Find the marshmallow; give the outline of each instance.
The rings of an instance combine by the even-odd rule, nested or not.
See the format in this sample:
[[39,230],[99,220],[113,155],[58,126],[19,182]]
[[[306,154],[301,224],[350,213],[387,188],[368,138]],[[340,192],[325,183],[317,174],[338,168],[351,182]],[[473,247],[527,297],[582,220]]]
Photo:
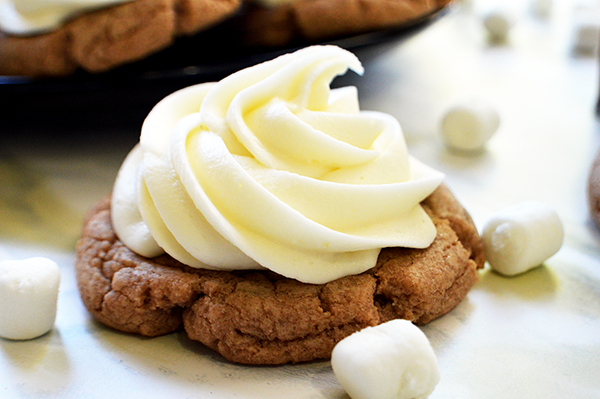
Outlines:
[[444,143],[449,147],[456,149],[469,151],[481,149],[495,132],[498,128],[500,123],[500,118],[498,112],[492,107],[483,101],[477,99],[473,99],[458,104],[447,111],[442,119],[440,129],[441,137]]
[[352,399],[376,398],[381,399],[410,399],[425,398],[433,391],[440,378],[440,372],[435,354],[425,334],[408,320],[393,320],[375,327],[368,327],[345,338],[334,347],[331,359],[332,368],[339,382]]
[[596,24],[580,24],[577,28],[575,36],[574,51],[580,54],[594,54],[597,48],[600,36],[600,26]]
[[484,17],[483,24],[487,31],[491,41],[499,43],[505,42],[513,25],[514,27],[515,19],[513,14],[507,11],[502,10],[498,10],[490,13]]
[[483,239],[488,262],[495,271],[507,276],[517,275],[540,265],[554,254],[561,248],[563,240],[563,226],[556,212],[548,205],[534,201],[528,201],[503,210],[494,215],[486,224],[483,229]]
[[46,258],[37,257],[19,261],[7,260],[0,262],[0,337],[17,340],[24,340],[39,337],[52,329],[55,321],[57,306],[57,301],[60,279],[60,270],[56,263]]
[[541,18],[548,18],[552,12],[553,4],[553,0],[534,0],[532,4],[532,10],[534,14],[535,15]]

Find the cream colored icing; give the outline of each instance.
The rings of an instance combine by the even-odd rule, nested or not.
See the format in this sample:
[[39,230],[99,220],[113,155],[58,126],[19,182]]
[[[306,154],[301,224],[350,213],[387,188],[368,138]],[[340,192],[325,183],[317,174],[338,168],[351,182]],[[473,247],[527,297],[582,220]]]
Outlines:
[[156,105],[143,124],[140,141],[121,167],[112,193],[113,222],[117,235],[131,249],[145,256],[154,256],[164,251],[189,266],[225,270],[266,268],[285,276],[309,283],[323,283],[348,275],[360,273],[374,267],[381,247],[428,247],[436,236],[435,226],[419,204],[442,182],[443,175],[409,156],[398,120],[386,114],[359,110],[357,91],[352,87],[330,90],[331,79],[351,69],[362,75],[362,65],[352,53],[334,46],[313,46],[240,71],[219,82],[193,86],[171,94]]
[[50,31],[55,29],[62,25],[64,21],[77,14],[83,12],[111,6],[117,4],[128,2],[134,0],[0,0],[0,30],[10,34],[21,35],[31,35]]

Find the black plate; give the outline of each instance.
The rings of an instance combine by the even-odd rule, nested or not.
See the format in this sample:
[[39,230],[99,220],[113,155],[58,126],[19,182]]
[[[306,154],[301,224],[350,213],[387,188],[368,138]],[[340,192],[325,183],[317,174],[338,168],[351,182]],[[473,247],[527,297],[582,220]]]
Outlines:
[[[178,39],[174,45],[141,61],[127,65],[105,73],[95,74],[80,72],[66,78],[38,79],[19,77],[0,76],[0,108],[3,114],[1,125],[6,129],[32,127],[53,130],[72,127],[125,126],[139,126],[153,105],[169,93],[192,84],[218,80],[238,70],[315,43],[295,43],[284,48],[252,48],[241,46],[234,18],[228,22],[189,38]],[[429,25],[446,12],[447,8],[393,28],[350,37],[346,37],[318,44],[334,44],[353,51],[362,59],[385,50],[389,46],[407,38]]]

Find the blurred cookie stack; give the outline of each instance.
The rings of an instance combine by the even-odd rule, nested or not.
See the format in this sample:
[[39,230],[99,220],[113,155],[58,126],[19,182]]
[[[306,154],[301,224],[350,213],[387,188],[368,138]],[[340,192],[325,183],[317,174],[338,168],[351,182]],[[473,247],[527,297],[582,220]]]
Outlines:
[[[194,37],[202,42],[204,34],[219,25],[236,31],[235,46],[271,48],[302,45],[414,23],[445,7],[451,0],[185,0],[115,0],[77,1],[55,0],[1,0],[0,5],[0,75],[25,76],[67,76],[81,70],[92,73],[105,72],[141,60],[170,47],[186,37]],[[206,41],[215,41],[215,35],[207,36]]]

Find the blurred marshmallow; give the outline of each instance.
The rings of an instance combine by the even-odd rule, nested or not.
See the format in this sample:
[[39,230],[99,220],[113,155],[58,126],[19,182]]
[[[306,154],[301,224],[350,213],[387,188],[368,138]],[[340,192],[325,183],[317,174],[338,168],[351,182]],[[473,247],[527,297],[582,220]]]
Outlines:
[[586,54],[591,55],[596,52],[600,37],[600,25],[590,23],[586,24],[581,23],[576,28],[574,40],[574,51],[579,54]]
[[516,18],[514,14],[508,10],[498,9],[487,14],[483,19],[483,24],[488,34],[491,41],[497,43],[502,43],[506,42],[510,31],[515,24]]
[[447,146],[455,149],[471,151],[483,148],[487,142],[499,127],[500,121],[500,117],[497,111],[491,106],[484,101],[479,99],[472,99],[460,103],[449,109],[443,116],[441,121],[440,132],[442,140]]
[[543,18],[547,18],[551,15],[553,7],[553,0],[534,0],[531,5],[532,10],[534,15]]

